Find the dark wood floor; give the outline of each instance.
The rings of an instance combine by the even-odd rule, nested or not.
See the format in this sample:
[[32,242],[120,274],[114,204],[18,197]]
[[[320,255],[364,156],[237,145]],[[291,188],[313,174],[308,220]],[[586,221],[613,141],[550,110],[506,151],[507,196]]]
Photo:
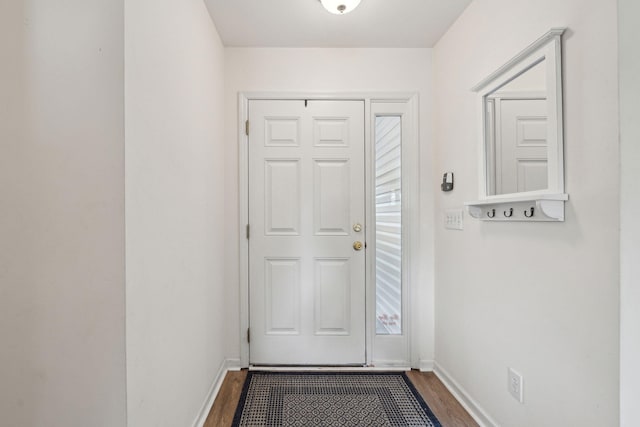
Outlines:
[[[436,376],[430,372],[420,372],[414,370],[406,373],[418,391],[440,421],[443,427],[479,427],[476,423]],[[247,373],[247,370],[228,372],[206,421],[203,427],[227,427],[231,425]]]

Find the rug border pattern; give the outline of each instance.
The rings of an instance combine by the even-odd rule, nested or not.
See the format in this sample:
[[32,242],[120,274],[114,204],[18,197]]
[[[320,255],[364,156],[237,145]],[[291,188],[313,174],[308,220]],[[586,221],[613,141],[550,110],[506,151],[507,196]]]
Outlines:
[[389,371],[391,372],[384,372],[377,371],[373,372],[351,371],[275,371],[249,370],[246,377],[241,394],[234,416],[232,423],[232,427],[239,426],[248,394],[252,376],[255,374],[264,374],[282,376],[290,376],[301,375],[318,376],[322,375],[349,376],[365,375],[378,376],[400,376],[422,409],[432,421],[434,427],[442,427],[439,420],[417,390],[405,372]]

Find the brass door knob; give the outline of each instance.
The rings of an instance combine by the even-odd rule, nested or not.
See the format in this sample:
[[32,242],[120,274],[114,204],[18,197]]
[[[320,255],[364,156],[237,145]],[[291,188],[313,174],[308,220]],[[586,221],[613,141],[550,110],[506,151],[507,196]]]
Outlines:
[[360,251],[363,247],[363,243],[359,241],[355,241],[353,244],[353,248],[357,251]]

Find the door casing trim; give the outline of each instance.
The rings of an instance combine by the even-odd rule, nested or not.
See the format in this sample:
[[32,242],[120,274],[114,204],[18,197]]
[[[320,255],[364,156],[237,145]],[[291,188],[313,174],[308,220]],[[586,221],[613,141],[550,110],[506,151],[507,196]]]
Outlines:
[[[419,135],[419,96],[416,92],[319,93],[310,92],[238,92],[238,145],[239,223],[238,229],[239,251],[240,347],[240,366],[249,368],[249,345],[247,334],[249,326],[249,246],[245,227],[249,223],[248,160],[248,136],[245,131],[245,124],[248,119],[248,108],[250,100],[353,100],[364,101],[365,109],[365,189],[371,188],[372,182],[371,166],[373,162],[372,136],[372,103],[402,103],[406,104],[410,119],[408,140],[411,145],[410,149],[415,165],[409,168],[411,175],[406,179],[416,183],[402,199],[408,200],[411,211],[404,221],[413,232],[402,236],[407,239],[406,252],[407,303],[405,309],[407,313],[404,331],[407,335],[408,355],[408,365],[401,361],[379,366],[420,368],[418,349],[419,336],[414,326],[419,303],[410,295],[419,294],[416,290],[419,283],[419,263],[415,255],[419,254],[420,200]],[[372,265],[373,251],[367,251],[366,272],[366,331],[365,338],[366,363],[369,367],[372,363],[375,322],[375,298]],[[367,225],[373,218],[373,200],[368,190],[365,195]],[[366,227],[366,241],[373,241],[373,227]],[[403,174],[403,183],[406,181]]]

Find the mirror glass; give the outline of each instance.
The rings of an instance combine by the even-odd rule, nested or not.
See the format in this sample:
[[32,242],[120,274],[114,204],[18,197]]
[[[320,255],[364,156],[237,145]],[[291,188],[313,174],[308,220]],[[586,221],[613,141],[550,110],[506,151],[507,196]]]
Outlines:
[[484,200],[556,195],[564,193],[563,129],[562,116],[562,79],[561,38],[564,28],[556,28],[551,30],[473,88],[477,92],[481,114],[481,164],[480,197]]
[[548,118],[546,72],[545,61],[543,58],[500,87],[487,94],[484,99],[485,117],[485,150],[487,195],[497,195],[544,190],[548,189],[548,146],[547,142]]

